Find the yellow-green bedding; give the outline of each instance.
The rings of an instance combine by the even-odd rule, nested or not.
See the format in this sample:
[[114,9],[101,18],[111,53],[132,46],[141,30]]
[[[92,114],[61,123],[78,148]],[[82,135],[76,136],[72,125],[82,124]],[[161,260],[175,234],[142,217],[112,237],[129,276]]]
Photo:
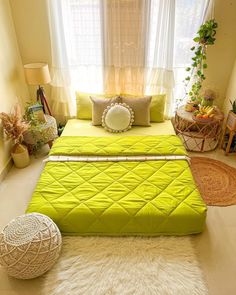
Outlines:
[[[83,137],[61,137],[55,143],[50,153],[51,160],[46,165],[34,192],[26,212],[39,212],[47,215],[53,219],[59,227],[62,233],[71,235],[182,235],[198,233],[203,230],[206,216],[206,207],[197,189],[189,167],[188,161],[183,158],[186,152],[179,138],[173,135],[166,136],[151,136]],[[164,158],[160,160],[148,160],[154,156],[180,156],[179,160],[168,160]],[[88,160],[73,160],[77,156],[87,156]],[[144,156],[142,160],[130,160],[129,156],[137,157]],[[117,156],[117,160],[106,159],[107,156]],[[63,160],[58,160],[56,156],[62,156]]]

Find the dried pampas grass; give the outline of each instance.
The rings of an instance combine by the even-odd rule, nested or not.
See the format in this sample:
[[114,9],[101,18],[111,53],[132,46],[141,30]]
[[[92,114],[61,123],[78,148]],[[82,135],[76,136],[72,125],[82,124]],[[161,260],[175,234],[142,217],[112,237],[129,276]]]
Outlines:
[[30,126],[30,124],[24,121],[22,118],[21,110],[19,104],[16,104],[13,109],[13,111],[9,114],[3,113],[5,112],[0,113],[0,118],[2,121],[4,131],[8,138],[12,139],[15,143],[21,143],[23,140],[23,136],[24,132],[28,130]]

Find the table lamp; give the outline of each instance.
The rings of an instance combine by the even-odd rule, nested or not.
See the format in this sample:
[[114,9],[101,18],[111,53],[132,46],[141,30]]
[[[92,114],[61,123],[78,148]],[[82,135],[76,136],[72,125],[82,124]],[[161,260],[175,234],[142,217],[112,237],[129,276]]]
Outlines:
[[43,87],[39,85],[46,84],[48,84],[51,80],[49,71],[48,66],[48,64],[44,63],[32,63],[30,64],[26,64],[24,65],[24,69],[26,80],[26,82],[30,85],[38,85],[37,94],[37,101],[40,101],[42,105],[44,113],[46,113],[46,108],[47,110],[49,115],[51,115],[51,111],[47,102],[44,91]]

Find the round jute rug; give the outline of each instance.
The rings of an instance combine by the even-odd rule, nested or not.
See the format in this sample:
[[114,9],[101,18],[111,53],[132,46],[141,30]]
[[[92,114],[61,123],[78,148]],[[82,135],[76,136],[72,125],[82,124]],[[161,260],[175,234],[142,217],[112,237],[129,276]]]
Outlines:
[[203,198],[207,205],[216,206],[227,206],[236,204],[236,169],[225,164],[219,161],[208,158],[202,157],[191,157],[191,169],[197,185],[200,192]]

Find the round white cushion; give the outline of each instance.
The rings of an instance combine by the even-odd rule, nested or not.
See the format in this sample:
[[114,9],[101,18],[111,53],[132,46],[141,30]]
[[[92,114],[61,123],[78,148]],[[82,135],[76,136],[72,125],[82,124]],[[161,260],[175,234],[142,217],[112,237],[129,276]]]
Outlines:
[[126,131],[131,128],[132,124],[134,120],[134,114],[132,110],[127,104],[121,103],[114,103],[116,104],[112,104],[105,109],[103,113],[102,120],[102,125],[107,131],[112,132],[122,132]]

